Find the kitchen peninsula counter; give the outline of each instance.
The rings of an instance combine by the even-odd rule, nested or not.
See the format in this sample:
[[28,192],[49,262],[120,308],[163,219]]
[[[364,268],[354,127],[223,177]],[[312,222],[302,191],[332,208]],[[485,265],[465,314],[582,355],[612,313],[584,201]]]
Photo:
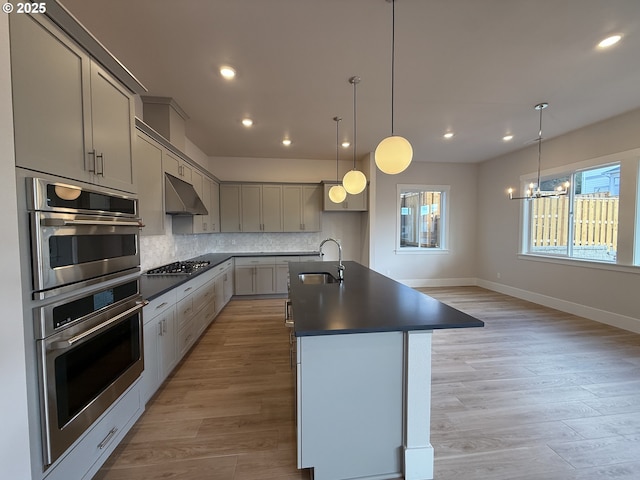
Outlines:
[[303,262],[290,264],[290,295],[295,322],[295,336],[330,335],[339,334],[442,329],[476,327],[484,326],[483,322],[400,283],[378,273],[353,261],[342,262],[345,266],[343,283],[336,283],[311,285],[303,284],[297,275],[302,273],[315,272],[326,272],[337,278],[338,262]]
[[294,350],[296,380],[297,468],[312,468],[314,480],[381,480],[385,479],[426,480],[434,478],[434,451],[430,441],[431,382],[431,343],[433,332],[442,329],[482,327],[483,322],[354,262],[344,262],[344,280],[340,283],[302,283],[298,274],[327,272],[337,279],[339,262],[304,262],[289,264],[290,297],[295,336]]

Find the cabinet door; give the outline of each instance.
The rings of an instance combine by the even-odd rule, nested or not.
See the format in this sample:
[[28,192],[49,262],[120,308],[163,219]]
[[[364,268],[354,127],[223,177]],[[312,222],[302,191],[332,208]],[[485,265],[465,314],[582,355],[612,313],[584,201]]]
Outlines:
[[276,288],[275,293],[288,293],[288,275],[289,265],[276,265]]
[[143,332],[144,364],[144,369],[142,385],[142,397],[143,403],[147,403],[148,401],[158,388],[160,384],[160,367],[157,354],[159,337],[161,329],[160,321],[156,318],[143,325]]
[[211,192],[210,201],[209,220],[211,225],[210,232],[220,232],[220,187],[218,183],[210,179],[211,183]]
[[262,185],[241,185],[241,216],[242,232],[258,232],[262,231],[261,211],[262,195]]
[[241,224],[240,199],[240,185],[230,184],[232,185],[220,185],[220,216],[221,232],[240,232],[242,227]]
[[141,235],[161,235],[165,234],[164,225],[165,216],[164,207],[163,189],[162,148],[158,143],[138,131],[135,139],[134,160],[134,169],[139,201],[139,212],[145,226],[141,231]]
[[193,171],[191,166],[176,156],[172,153],[165,151],[165,155],[163,159],[163,167],[164,171],[188,183],[192,184],[193,180],[192,179]]
[[214,284],[215,292],[214,299],[215,297],[215,308],[217,314],[224,307],[225,303],[225,280],[226,272],[221,274],[215,278]]
[[251,266],[236,266],[235,271],[235,293],[238,295],[250,295],[255,293],[254,281],[255,271],[255,267]]
[[176,332],[175,309],[171,308],[162,314],[159,324],[158,350],[159,368],[159,380],[160,384],[166,379],[177,363]]
[[367,202],[367,190],[365,187],[365,190],[359,194],[355,195],[348,194],[346,201],[346,209],[353,211],[365,211],[368,209]]
[[223,305],[226,305],[231,299],[234,293],[234,271],[232,268],[228,268],[223,274],[224,282],[224,300]]
[[255,267],[255,294],[271,294],[276,293],[275,280],[275,265],[261,265]]
[[283,185],[283,230],[286,232],[298,232],[303,230],[303,196],[302,192],[303,186],[299,185]]
[[[192,170],[192,182],[194,189],[201,200],[207,209],[208,205],[204,198],[204,175],[200,171],[196,170]],[[193,226],[193,230],[192,233],[204,233],[205,231],[207,219],[208,215],[193,215],[191,218]]]
[[[90,181],[92,174],[87,170],[88,154],[91,144],[90,131],[90,102],[84,98],[84,92],[88,92],[90,87],[90,61],[88,56],[53,27],[48,31],[30,15],[14,14],[9,16],[11,39],[11,64],[16,161],[17,165],[38,171],[51,173],[83,181]],[[85,138],[85,132],[89,132],[89,138]]]
[[267,232],[283,232],[282,209],[282,185],[263,185],[262,188],[261,209],[262,225],[262,231]]
[[323,192],[320,185],[304,185],[302,190],[303,212],[303,231],[320,231],[321,229],[322,196]]
[[132,159],[132,141],[134,129],[134,108],[132,95],[104,70],[92,61],[91,66],[91,104],[93,147],[95,167],[94,172],[97,178],[97,182],[103,185],[127,191],[135,191],[134,185]]
[[208,213],[207,215],[201,215],[195,216],[194,221],[199,218],[201,226],[201,232],[206,233],[212,233],[211,212],[211,203],[212,185],[213,181],[207,176],[202,176],[202,193],[201,198],[204,204],[207,209]]

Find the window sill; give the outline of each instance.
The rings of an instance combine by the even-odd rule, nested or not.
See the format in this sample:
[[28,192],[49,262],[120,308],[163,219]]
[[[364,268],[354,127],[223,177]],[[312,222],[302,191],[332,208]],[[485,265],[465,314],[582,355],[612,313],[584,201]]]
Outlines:
[[564,258],[540,255],[538,254],[526,254],[522,253],[517,255],[520,260],[534,261],[579,267],[604,270],[615,271],[630,273],[640,274],[640,266],[626,265],[622,265],[613,263],[599,262],[574,258]]
[[405,254],[412,255],[416,254],[419,255],[442,255],[451,253],[448,249],[438,249],[432,248],[434,249],[414,248],[403,248],[395,250],[395,254],[402,255],[407,255]]

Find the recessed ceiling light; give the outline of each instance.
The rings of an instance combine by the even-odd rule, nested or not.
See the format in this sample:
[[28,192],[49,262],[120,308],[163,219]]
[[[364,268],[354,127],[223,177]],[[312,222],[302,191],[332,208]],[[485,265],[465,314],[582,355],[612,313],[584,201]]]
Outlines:
[[443,135],[445,139],[449,139],[453,137],[454,135],[454,133],[452,132],[448,132]]
[[618,34],[607,37],[598,43],[598,48],[607,48],[612,46],[619,42],[621,40],[622,36]]
[[242,119],[242,124],[246,127],[251,127],[253,124],[253,120],[249,118],[246,118]]
[[235,69],[233,67],[227,66],[221,66],[219,71],[222,76],[226,79],[232,79],[235,77],[236,73]]
[[503,136],[502,140],[506,142],[510,141],[515,137],[511,134],[506,134],[508,135]]
[[285,139],[282,140],[282,144],[286,146],[290,146],[291,144],[292,143],[290,139],[285,138]]
[[348,148],[350,146],[350,142],[346,141],[342,142],[341,146],[344,148]]

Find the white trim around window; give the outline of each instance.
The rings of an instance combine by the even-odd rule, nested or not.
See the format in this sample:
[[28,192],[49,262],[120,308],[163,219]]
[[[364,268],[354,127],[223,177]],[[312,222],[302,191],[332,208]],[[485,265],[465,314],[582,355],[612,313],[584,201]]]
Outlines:
[[[396,236],[395,254],[416,254],[437,255],[448,254],[450,186],[444,185],[402,184],[398,184],[396,199]],[[436,215],[435,223],[437,234],[436,239],[430,238],[429,242],[434,246],[420,245],[422,242],[420,232],[407,232],[407,224],[403,225],[403,216],[408,217],[402,213],[407,207],[403,205],[403,195],[410,192],[433,193],[439,194],[440,200],[437,212],[432,210],[433,206],[427,205],[421,205],[421,209],[425,209],[423,215]],[[407,236],[411,236],[419,246],[407,246]],[[434,224],[427,222],[430,233],[434,233]],[[411,225],[416,231],[421,224],[416,218],[415,225]]]

